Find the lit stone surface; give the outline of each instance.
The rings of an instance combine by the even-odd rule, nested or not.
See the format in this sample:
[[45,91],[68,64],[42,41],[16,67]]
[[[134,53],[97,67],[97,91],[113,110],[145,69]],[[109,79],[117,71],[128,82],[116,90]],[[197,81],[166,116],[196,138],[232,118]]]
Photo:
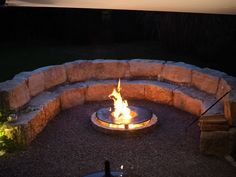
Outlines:
[[16,125],[21,129],[22,133],[20,139],[19,137],[20,142],[18,143],[23,144],[28,144],[43,130],[46,125],[45,120],[45,115],[43,111],[43,110],[38,109],[40,110],[31,111],[20,115],[18,121],[13,124],[14,125]]
[[200,128],[201,131],[225,131],[229,129],[229,125],[227,121],[224,116],[225,115],[211,115],[213,116],[208,115],[210,116],[204,116],[200,119],[198,124]]
[[43,71],[40,70],[42,69],[36,69],[36,70],[29,72],[22,72],[16,75],[15,75],[14,79],[21,79],[26,81],[27,86],[29,90],[30,96],[34,96],[43,91],[44,91],[45,84],[44,83],[44,76]]
[[28,77],[28,85],[31,97],[32,96],[34,96],[42,92],[43,91],[44,91],[45,84],[44,81],[44,76],[43,72],[41,72],[36,70],[30,73],[32,74]]
[[218,155],[216,156],[222,155],[222,156],[229,153],[230,148],[229,147],[229,135],[228,131],[213,131],[205,132],[207,131],[202,131],[200,137],[200,151],[205,154],[214,155]]
[[204,93],[192,88],[188,88],[184,87],[182,88],[178,88],[175,90],[174,91],[174,99],[173,104],[174,106],[183,110],[191,113],[196,115],[200,115],[202,112],[203,98],[205,94]]
[[[205,98],[203,98],[202,112],[205,112],[208,108],[209,110],[203,115],[207,116],[218,115],[224,115],[224,105],[223,101],[219,101],[219,102],[215,104],[215,103],[217,100],[218,99],[212,96],[206,95]],[[211,107],[214,103],[215,105],[212,107]]]
[[85,81],[93,78],[94,76],[95,69],[92,61],[86,60],[78,60],[73,62],[67,63],[64,64],[64,65],[66,69],[67,77],[69,82]]
[[163,68],[163,63],[166,61],[158,60],[149,60],[139,59],[129,60],[130,71],[130,75],[133,77],[160,77],[160,74]]
[[169,81],[174,82],[181,84],[190,84],[191,82],[191,70],[195,68],[197,68],[191,65],[187,64],[186,64],[182,62],[174,62],[168,61],[170,62],[165,63],[161,74],[161,78]]
[[193,85],[199,89],[208,93],[212,94],[216,94],[220,78],[225,73],[217,72],[217,71],[206,68],[203,69],[193,70],[192,77],[192,85]]
[[68,85],[60,87],[58,93],[60,98],[61,104],[62,111],[63,110],[73,107],[77,105],[80,105],[84,103],[85,97],[85,93],[87,88],[85,84],[77,83],[79,84]]
[[95,69],[94,73],[94,77],[98,79],[113,79],[124,78],[126,75],[126,73],[129,69],[128,62],[124,60],[94,60],[93,63]]
[[136,81],[128,82],[126,81],[122,82],[121,80],[121,94],[123,98],[128,99],[144,99],[145,97],[144,86],[145,88],[145,81]]
[[157,82],[147,82],[145,86],[145,98],[151,101],[158,102],[160,103],[172,105],[173,103],[173,90],[177,88],[178,86],[173,85],[156,81]]
[[225,76],[221,78],[220,81],[217,93],[217,97],[219,98],[225,94],[227,92],[231,90],[236,90],[236,78],[231,76]]
[[220,131],[229,129],[229,125],[227,120],[224,115],[224,104],[221,100],[221,102],[219,102],[212,107],[211,106],[215,103],[217,99],[213,97],[207,96],[206,96],[203,102],[202,109],[202,113],[206,111],[209,107],[210,108],[202,117],[199,121],[199,125],[201,130],[204,131],[211,131],[220,130]]
[[19,72],[21,73],[16,74],[13,79],[20,79],[24,80],[25,79],[26,81],[31,74],[31,72]]
[[44,92],[39,95],[31,100],[29,104],[29,107],[43,108],[43,110],[45,114],[46,119],[50,119],[54,117],[55,115],[59,113],[60,109],[60,101],[57,94],[49,92]]
[[88,87],[86,92],[85,99],[87,101],[96,101],[109,100],[109,97],[108,97],[112,92],[113,90],[116,86],[117,82],[115,81],[106,81],[94,82],[90,81],[92,82],[86,82],[87,87]]
[[236,90],[232,90],[227,96],[227,98],[224,102],[224,110],[225,116],[228,120],[231,125],[236,125]]
[[23,143],[29,144],[44,128],[47,124],[49,120],[50,120],[57,115],[60,111],[60,101],[56,95],[52,93],[48,92],[44,92],[39,95],[31,100],[27,109],[23,111],[22,112],[18,119],[13,125],[16,125],[22,128],[20,129],[24,132],[21,138]]
[[30,99],[29,90],[27,86],[26,82],[24,78],[20,79],[21,78],[15,78],[15,79],[0,83],[0,97],[1,101],[0,103],[4,104],[7,107],[11,109],[17,109],[22,106],[26,104]]
[[38,71],[42,70],[44,74],[45,89],[48,89],[52,87],[56,86],[65,82],[66,82],[67,78],[64,66],[62,65],[57,65],[53,66],[49,66],[38,69],[40,70]]

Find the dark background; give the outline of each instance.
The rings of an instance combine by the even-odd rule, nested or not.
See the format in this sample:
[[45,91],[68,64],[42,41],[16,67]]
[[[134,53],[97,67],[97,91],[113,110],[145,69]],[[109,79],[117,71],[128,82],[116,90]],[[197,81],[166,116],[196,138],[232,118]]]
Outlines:
[[32,70],[45,65],[58,64],[78,59],[112,58],[117,59],[139,58],[172,60],[177,61],[182,61],[204,67],[208,67],[223,71],[231,75],[236,76],[236,72],[234,62],[236,58],[236,15],[230,15],[183,13],[134,11],[114,10],[71,9],[57,8],[36,8],[14,7],[0,7],[0,81],[10,79],[16,74],[22,71]]

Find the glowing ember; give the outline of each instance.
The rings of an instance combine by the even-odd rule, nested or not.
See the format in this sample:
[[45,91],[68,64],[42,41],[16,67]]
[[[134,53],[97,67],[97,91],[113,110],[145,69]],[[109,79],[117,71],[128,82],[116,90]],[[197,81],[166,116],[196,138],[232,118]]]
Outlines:
[[117,88],[114,88],[112,93],[109,96],[109,98],[113,99],[114,103],[114,112],[113,110],[112,115],[115,119],[114,122],[117,124],[128,124],[130,123],[132,118],[131,114],[131,110],[128,108],[128,104],[127,100],[123,100],[122,96],[121,95],[120,78],[117,85]]
[[111,133],[122,132],[127,133],[137,131],[141,131],[145,129],[149,130],[151,128],[157,123],[157,119],[156,115],[151,112],[151,111],[141,107],[133,106],[128,106],[128,102],[122,98],[121,91],[121,87],[120,78],[118,82],[116,89],[115,87],[112,92],[109,96],[114,102],[114,108],[108,107],[110,108],[101,108],[96,112],[94,112],[91,116],[92,125],[97,129],[102,131],[106,133]]

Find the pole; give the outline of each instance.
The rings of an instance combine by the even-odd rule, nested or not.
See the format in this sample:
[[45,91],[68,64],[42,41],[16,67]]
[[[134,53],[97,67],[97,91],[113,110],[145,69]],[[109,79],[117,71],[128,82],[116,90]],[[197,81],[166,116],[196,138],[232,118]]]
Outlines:
[[107,160],[106,159],[104,166],[105,164],[105,176],[103,177],[112,177],[110,167],[110,162]]
[[201,114],[201,115],[194,120],[187,126],[185,130],[188,131],[186,130],[190,127],[196,122],[204,115],[213,107],[221,100],[228,94],[231,92],[229,91],[228,91],[218,99],[208,108],[202,113]]

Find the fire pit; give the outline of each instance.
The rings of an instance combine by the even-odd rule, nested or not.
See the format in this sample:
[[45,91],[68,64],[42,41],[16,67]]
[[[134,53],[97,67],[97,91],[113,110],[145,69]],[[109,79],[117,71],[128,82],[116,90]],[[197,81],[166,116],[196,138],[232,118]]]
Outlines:
[[114,102],[114,107],[102,108],[97,111],[98,112],[93,113],[91,117],[92,125],[99,130],[110,133],[113,132],[130,132],[135,131],[148,130],[155,125],[156,125],[158,119],[156,115],[154,114],[149,110],[143,107],[132,106],[128,106],[128,104],[127,100],[123,100],[122,96],[121,95],[121,90],[120,81],[119,79],[117,86],[109,96]]
[[[140,59],[130,60],[97,60],[80,60],[59,65],[44,67],[28,72],[23,72],[16,75],[13,79],[0,84],[0,99],[3,106],[19,113],[17,120],[10,123],[20,129],[17,139],[21,145],[29,145],[46,126],[50,120],[62,111],[92,101],[104,101],[112,98],[114,102],[114,107],[103,106],[96,109],[89,113],[91,119],[92,125],[100,130],[111,133],[114,132],[128,132],[126,133],[148,130],[159,122],[160,115],[157,116],[147,109],[149,105],[137,104],[130,106],[125,99],[146,100],[178,108],[191,114],[198,116],[191,124],[198,122],[201,133],[199,141],[200,151],[206,154],[219,155],[225,155],[232,151],[235,144],[234,138],[235,134],[236,117],[235,112],[236,93],[235,89],[236,78],[221,72],[207,68],[202,68],[184,63],[179,62],[156,60],[144,60]],[[124,79],[122,82],[122,91],[119,81],[117,87],[115,85],[118,78]],[[140,105],[144,107],[137,107]]]

